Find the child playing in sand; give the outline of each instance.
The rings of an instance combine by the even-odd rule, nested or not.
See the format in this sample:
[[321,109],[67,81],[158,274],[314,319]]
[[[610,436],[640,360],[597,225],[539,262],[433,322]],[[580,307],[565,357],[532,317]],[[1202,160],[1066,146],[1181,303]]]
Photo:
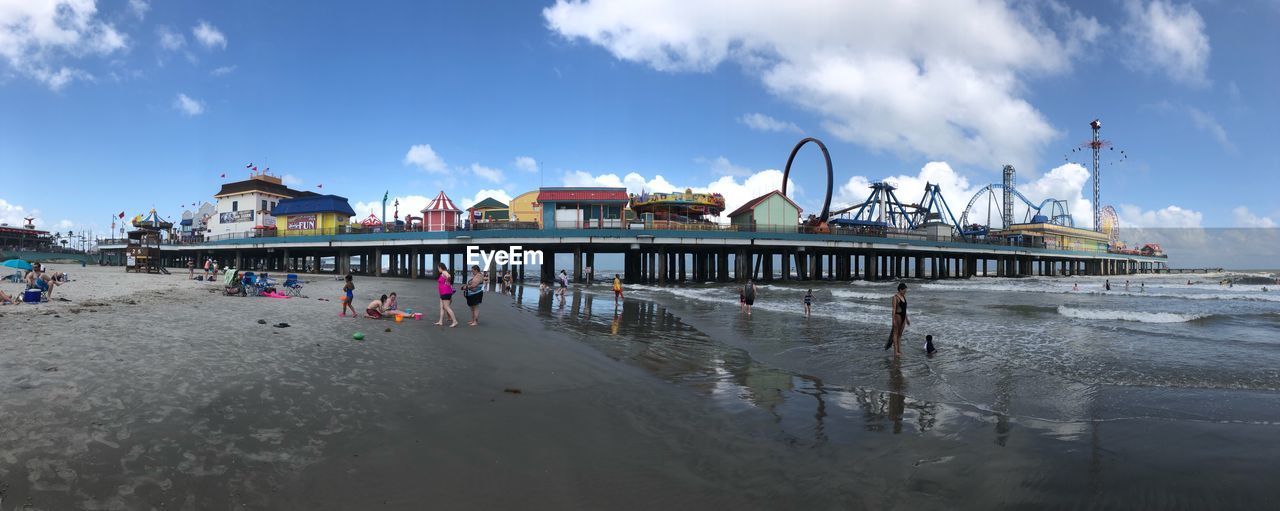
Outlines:
[[397,295],[394,291],[387,296],[385,306],[386,311],[393,311],[398,310]]
[[387,299],[387,295],[382,295],[379,299],[373,301],[367,306],[366,310],[365,317],[373,319],[381,319],[386,310],[384,304]]
[[342,310],[339,316],[344,318],[346,315],[346,311],[350,309],[353,318],[358,316],[352,303],[354,296],[353,292],[355,288],[352,275],[348,274],[345,278],[345,282],[343,289],[345,295],[342,299]]

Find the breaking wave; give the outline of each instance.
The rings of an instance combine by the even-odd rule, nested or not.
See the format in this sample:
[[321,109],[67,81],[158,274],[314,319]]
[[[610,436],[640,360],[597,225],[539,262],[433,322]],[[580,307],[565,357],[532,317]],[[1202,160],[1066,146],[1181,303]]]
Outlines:
[[1146,323],[1178,323],[1189,322],[1210,316],[1205,314],[1187,314],[1164,312],[1149,312],[1099,309],[1082,309],[1064,306],[1059,306],[1056,311],[1061,315],[1077,319],[1119,321],[1132,321]]

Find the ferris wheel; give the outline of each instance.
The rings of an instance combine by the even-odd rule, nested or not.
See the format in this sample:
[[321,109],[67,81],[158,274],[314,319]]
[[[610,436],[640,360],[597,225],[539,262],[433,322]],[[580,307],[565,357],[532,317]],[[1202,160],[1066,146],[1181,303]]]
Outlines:
[[1100,212],[1100,223],[1098,227],[1098,231],[1108,236],[1110,244],[1114,246],[1118,243],[1120,231],[1120,222],[1117,214],[1115,210],[1112,206],[1108,205],[1103,208]]

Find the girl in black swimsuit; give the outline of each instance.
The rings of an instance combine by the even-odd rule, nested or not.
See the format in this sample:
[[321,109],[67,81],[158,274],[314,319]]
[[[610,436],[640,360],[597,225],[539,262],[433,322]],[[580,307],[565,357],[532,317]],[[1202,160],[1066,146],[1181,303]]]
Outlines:
[[901,336],[905,328],[910,322],[907,313],[907,303],[905,298],[906,286],[904,283],[900,283],[897,288],[897,292],[894,296],[893,317],[890,342],[894,349],[894,356],[901,356]]

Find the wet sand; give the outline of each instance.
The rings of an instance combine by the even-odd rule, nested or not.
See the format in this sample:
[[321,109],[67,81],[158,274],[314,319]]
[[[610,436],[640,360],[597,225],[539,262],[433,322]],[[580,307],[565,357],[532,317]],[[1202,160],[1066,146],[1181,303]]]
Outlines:
[[[948,359],[894,361],[869,352],[866,372],[843,377],[820,367],[808,372],[788,368],[792,351],[751,353],[742,338],[769,323],[681,321],[695,314],[632,298],[614,313],[610,297],[574,292],[563,306],[530,290],[517,298],[489,292],[482,307],[482,327],[467,328],[465,303],[453,307],[463,324],[453,329],[435,327],[434,282],[356,277],[357,309],[382,292],[398,291],[401,305],[429,315],[402,323],[337,317],[340,283],[331,276],[309,276],[303,299],[229,298],[183,276],[127,275],[118,268],[72,269],[74,281],[54,292],[67,302],[0,307],[0,509],[742,509],[1255,508],[1280,496],[1265,480],[1276,474],[1275,394],[1144,388],[1048,388],[1017,365],[949,376],[958,388],[991,393],[991,407],[957,404],[929,390]],[[1042,393],[1092,392],[1093,420],[1037,419],[1042,413],[1009,408]],[[1249,420],[1225,423],[1177,410],[1185,403],[1211,403]]]

